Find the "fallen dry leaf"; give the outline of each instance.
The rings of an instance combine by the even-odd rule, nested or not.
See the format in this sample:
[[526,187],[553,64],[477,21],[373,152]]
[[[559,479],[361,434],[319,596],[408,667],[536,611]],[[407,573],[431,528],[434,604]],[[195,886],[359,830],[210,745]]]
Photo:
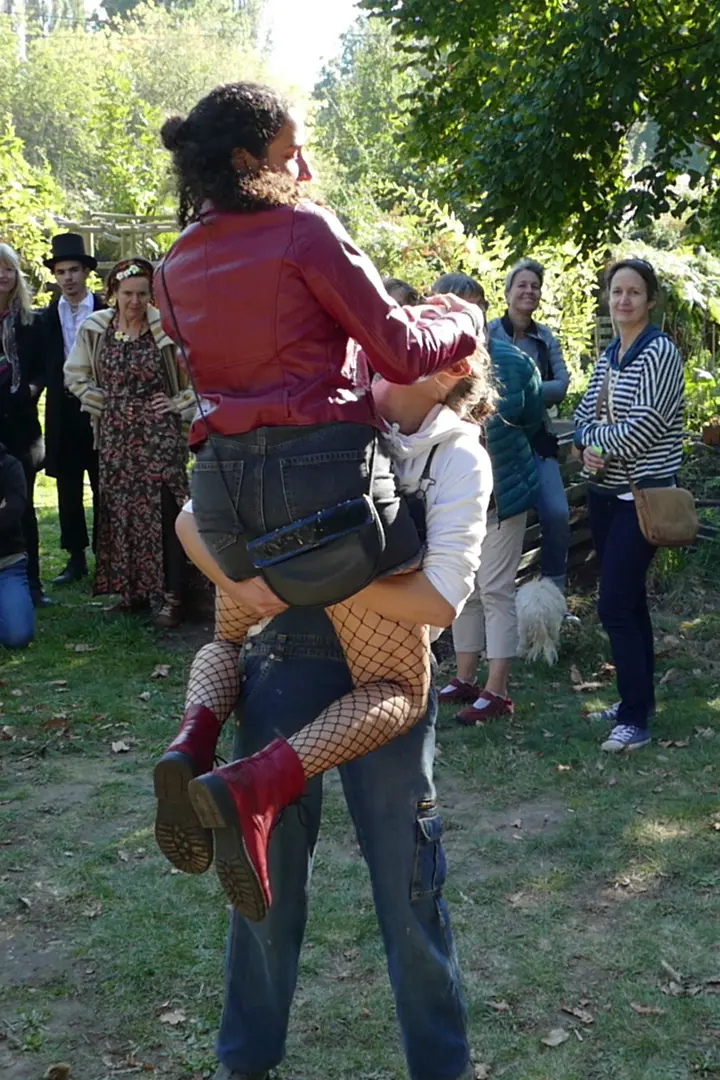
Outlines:
[[124,862],[128,862],[130,857],[128,852],[122,849],[117,850],[117,855],[120,860]]
[[130,747],[126,741],[122,740],[118,740],[111,743],[111,748],[112,752],[117,754],[122,753],[129,752]]
[[59,730],[66,730],[69,726],[68,719],[68,715],[64,713],[59,713],[52,716],[42,724],[42,729],[46,731]]
[[583,1024],[590,1025],[594,1023],[594,1018],[588,1010],[582,1007],[577,1007],[562,1005],[562,1011],[580,1020]]
[[18,906],[23,910],[30,910],[32,905],[29,899],[25,897],[22,896],[18,897]]
[[169,676],[170,669],[170,665],[166,664],[157,664],[150,676],[151,679],[166,678]]
[[102,902],[97,901],[87,906],[82,912],[82,915],[88,918],[92,919],[96,918],[102,914],[104,909]]
[[59,679],[51,681],[50,686],[61,687],[67,686],[67,680],[62,679]]
[[576,665],[572,665],[570,671],[570,679],[573,684],[580,684],[584,681],[582,676],[579,670]]
[[61,1063],[49,1066],[44,1075],[44,1080],[69,1080],[71,1072],[71,1066],[66,1063]]
[[23,690],[19,689],[14,689],[10,692],[12,696],[19,697],[23,696],[24,692]]
[[561,1045],[567,1041],[570,1037],[567,1030],[560,1028],[556,1028],[548,1032],[548,1034],[541,1039],[541,1043],[549,1047],[556,1047]]
[[0,729],[0,741],[10,741],[15,737],[16,731],[14,727],[7,725],[3,725]]
[[689,738],[684,740],[659,740],[657,744],[665,748],[687,748],[690,744]]
[[694,730],[696,735],[701,738],[713,738],[715,733],[714,729],[711,727],[704,727],[696,726]]
[[663,675],[660,681],[660,686],[668,685],[669,683],[677,681],[682,675],[680,669],[674,668],[669,668]]
[[148,691],[144,691],[139,694],[140,700],[147,702],[151,699],[151,693]]
[[491,1073],[490,1070],[490,1066],[484,1063],[480,1062],[478,1063],[473,1063],[474,1073],[474,1080],[490,1080]]
[[490,1008],[497,1012],[503,1013],[511,1011],[511,1007],[506,1001],[502,1000],[498,1001],[490,1000],[485,1003],[490,1007]]
[[577,693],[593,692],[603,688],[603,684],[598,681],[589,681],[585,682],[581,682],[573,685],[572,689]]
[[521,818],[517,819],[511,823],[511,828],[515,828],[520,829],[523,827],[523,823]]
[[83,643],[74,644],[66,643],[65,645],[65,649],[79,653],[85,653],[98,650],[98,647]]
[[509,904],[515,905],[520,902],[524,895],[521,891],[510,895],[506,898]]
[[186,1015],[184,1009],[175,1009],[161,1014],[158,1022],[172,1026],[176,1026],[185,1022],[186,1020]]
[[615,776],[609,776],[606,781],[606,787],[613,787],[617,785],[618,781]]
[[630,1008],[637,1014],[643,1016],[660,1016],[665,1015],[666,1010],[656,1006],[648,1006],[635,1002],[630,1002]]
[[572,771],[572,766],[568,764],[557,764],[557,771],[562,772]]

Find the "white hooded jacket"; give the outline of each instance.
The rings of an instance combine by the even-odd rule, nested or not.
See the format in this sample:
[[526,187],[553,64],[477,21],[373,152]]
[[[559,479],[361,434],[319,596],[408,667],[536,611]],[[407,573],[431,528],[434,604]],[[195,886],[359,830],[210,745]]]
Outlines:
[[[490,459],[480,440],[478,426],[460,419],[448,406],[438,405],[429,412],[418,431],[408,435],[400,433],[396,424],[389,427],[388,434],[400,490],[405,493],[419,492],[425,500],[427,539],[422,569],[429,581],[458,614],[474,590],[476,574],[480,564],[480,549],[486,533],[487,512],[493,484]],[[431,463],[429,480],[421,480],[429,454],[434,446],[438,446]]]

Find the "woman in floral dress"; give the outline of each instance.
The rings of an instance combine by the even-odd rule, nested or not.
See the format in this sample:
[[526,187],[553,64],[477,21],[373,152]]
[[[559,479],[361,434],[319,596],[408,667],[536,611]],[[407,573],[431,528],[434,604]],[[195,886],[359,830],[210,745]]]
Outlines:
[[80,328],[75,347],[65,363],[65,383],[92,417],[99,456],[99,512],[94,595],[118,594],[121,600],[110,610],[131,612],[159,602],[156,624],[163,627],[177,626],[182,619],[181,595],[187,563],[174,531],[175,517],[188,496],[186,442],[181,425],[192,418],[195,400],[177,363],[175,346],[162,330],[158,311],[151,304],[152,264],[137,258],[118,262],[107,277],[107,293],[111,308],[93,313]]

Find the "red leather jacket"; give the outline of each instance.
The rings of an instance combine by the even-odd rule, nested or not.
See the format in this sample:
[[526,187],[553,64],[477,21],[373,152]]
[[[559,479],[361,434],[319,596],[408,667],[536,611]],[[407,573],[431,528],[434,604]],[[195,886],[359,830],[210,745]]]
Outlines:
[[[184,231],[164,261],[166,283],[196,386],[204,401],[209,430],[223,434],[239,434],[261,426],[306,425],[339,421],[379,424],[370,395],[356,385],[355,349],[347,346],[353,338],[363,347],[373,369],[392,381],[408,384],[472,354],[477,343],[473,317],[464,313],[444,313],[426,321],[390,300],[372,263],[357,249],[335,216],[309,201],[251,214],[209,211]],[[155,277],[155,294],[166,334],[178,339],[160,272]],[[190,444],[197,445],[208,436],[204,421],[195,419]]]

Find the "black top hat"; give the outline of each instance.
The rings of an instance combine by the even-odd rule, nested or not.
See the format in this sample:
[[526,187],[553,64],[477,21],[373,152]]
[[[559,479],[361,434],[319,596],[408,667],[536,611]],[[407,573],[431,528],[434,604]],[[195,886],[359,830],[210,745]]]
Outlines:
[[52,255],[43,262],[50,270],[54,270],[56,261],[66,260],[79,262],[90,270],[95,270],[97,266],[97,260],[92,256],[86,254],[82,235],[73,233],[66,233],[53,236],[51,240],[52,248]]

